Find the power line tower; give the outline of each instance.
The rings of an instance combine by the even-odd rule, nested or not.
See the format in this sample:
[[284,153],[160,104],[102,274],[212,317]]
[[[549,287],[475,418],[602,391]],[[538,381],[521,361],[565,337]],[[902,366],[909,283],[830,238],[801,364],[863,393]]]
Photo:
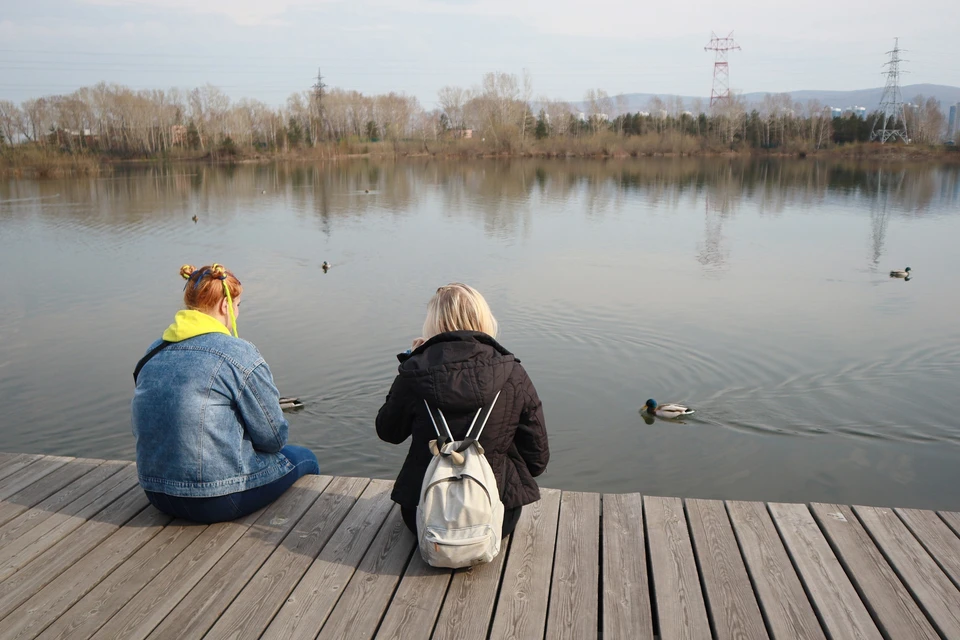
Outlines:
[[888,70],[884,73],[887,77],[884,91],[880,105],[880,117],[876,120],[871,136],[871,141],[879,139],[881,144],[898,138],[905,143],[909,142],[907,136],[906,121],[900,83],[900,63],[905,61],[900,58],[901,51],[898,45],[898,38],[895,38],[895,46],[893,50],[888,52],[890,59],[885,65]]
[[318,67],[317,78],[313,87],[316,105],[318,121],[320,124],[320,132],[318,132],[318,139],[323,139],[323,133],[325,125],[325,111],[323,102],[324,94],[324,90],[327,86],[323,81],[323,77],[320,69]]
[[727,58],[727,53],[732,50],[741,50],[740,46],[734,42],[732,31],[726,38],[719,38],[714,31],[710,41],[704,48],[705,52],[712,50],[716,52],[715,57],[713,80],[710,102],[711,107],[718,102],[729,102],[730,97],[729,82],[729,70]]

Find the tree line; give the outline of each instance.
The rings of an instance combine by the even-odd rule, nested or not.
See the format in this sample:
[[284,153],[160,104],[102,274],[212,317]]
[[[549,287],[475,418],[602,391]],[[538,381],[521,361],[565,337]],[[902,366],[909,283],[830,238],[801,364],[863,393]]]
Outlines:
[[[67,94],[28,99],[18,105],[0,99],[0,146],[32,146],[71,154],[87,152],[128,157],[148,157],[179,152],[228,155],[243,152],[286,152],[304,149],[357,152],[376,142],[398,151],[431,152],[460,148],[492,153],[617,153],[632,154],[760,149],[802,152],[868,141],[878,114],[832,116],[828,106],[813,100],[801,105],[786,94],[767,95],[761,103],[749,105],[740,95],[710,107],[698,100],[686,105],[680,97],[654,98],[641,110],[631,111],[626,98],[591,88],[579,104],[534,95],[531,75],[490,72],[474,87],[445,86],[438,92],[436,108],[426,109],[415,97],[393,92],[374,96],[339,88],[328,89],[320,82],[313,88],[291,94],[279,108],[254,99],[234,100],[211,84],[189,90],[134,90],[123,85],[102,83]],[[911,141],[922,144],[941,143],[946,121],[938,100],[917,95],[906,111],[906,127]]]

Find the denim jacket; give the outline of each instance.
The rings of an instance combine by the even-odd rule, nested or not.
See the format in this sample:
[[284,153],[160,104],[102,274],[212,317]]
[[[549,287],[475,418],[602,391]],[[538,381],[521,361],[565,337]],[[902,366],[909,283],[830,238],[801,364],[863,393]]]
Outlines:
[[[288,424],[279,406],[279,394],[268,366],[254,345],[220,330],[205,319],[222,326],[218,321],[196,311],[181,311],[163,338],[179,338],[148,361],[139,373],[132,405],[132,422],[136,444],[139,481],[144,490],[184,497],[212,497],[230,494],[265,485],[289,473],[294,467],[279,451],[287,442]],[[176,331],[178,323],[189,326],[187,331]]]

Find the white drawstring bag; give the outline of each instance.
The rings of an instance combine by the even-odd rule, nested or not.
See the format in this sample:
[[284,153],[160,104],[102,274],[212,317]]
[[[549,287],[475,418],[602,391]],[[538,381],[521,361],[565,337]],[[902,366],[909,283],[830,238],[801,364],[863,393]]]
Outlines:
[[436,410],[446,431],[446,438],[441,433],[429,403],[424,401],[438,437],[428,444],[433,457],[424,476],[417,513],[417,530],[420,553],[426,563],[434,567],[459,568],[490,562],[499,554],[504,509],[492,469],[485,457],[479,438],[500,394],[498,390],[475,436],[471,433],[484,407],[478,408],[464,440],[455,442],[442,410]]

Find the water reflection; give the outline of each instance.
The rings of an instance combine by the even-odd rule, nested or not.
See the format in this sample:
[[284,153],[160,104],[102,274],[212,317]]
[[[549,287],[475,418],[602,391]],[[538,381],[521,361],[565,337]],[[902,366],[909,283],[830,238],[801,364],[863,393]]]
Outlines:
[[[77,224],[95,227],[113,225],[121,228],[166,216],[205,217],[216,206],[256,207],[256,202],[282,196],[296,211],[317,216],[328,233],[331,217],[361,215],[376,208],[402,214],[439,191],[446,215],[478,217],[488,232],[511,235],[530,222],[528,205],[533,198],[559,206],[577,199],[588,217],[602,217],[622,212],[626,196],[642,195],[647,206],[667,211],[684,207],[694,200],[705,201],[708,218],[729,218],[744,203],[753,202],[763,215],[778,215],[788,207],[809,207],[831,201],[866,199],[880,229],[891,212],[906,216],[927,216],[935,203],[938,213],[960,203],[960,181],[956,167],[878,165],[813,161],[759,161],[677,158],[647,161],[518,160],[457,162],[424,160],[381,163],[366,160],[312,165],[272,164],[210,166],[176,165],[124,166],[105,178],[8,182],[0,185],[0,217],[10,216],[14,204],[22,211],[25,201],[33,202],[32,210],[41,215],[74,216]],[[83,206],[98,203],[94,213]]]

